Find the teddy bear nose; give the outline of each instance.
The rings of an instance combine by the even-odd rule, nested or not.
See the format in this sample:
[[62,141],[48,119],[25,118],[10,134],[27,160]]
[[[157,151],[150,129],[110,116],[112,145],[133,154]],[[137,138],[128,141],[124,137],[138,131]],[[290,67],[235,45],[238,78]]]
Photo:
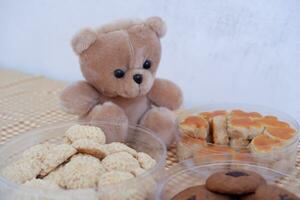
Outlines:
[[134,81],[138,84],[141,84],[143,80],[143,76],[140,74],[135,74],[133,77]]

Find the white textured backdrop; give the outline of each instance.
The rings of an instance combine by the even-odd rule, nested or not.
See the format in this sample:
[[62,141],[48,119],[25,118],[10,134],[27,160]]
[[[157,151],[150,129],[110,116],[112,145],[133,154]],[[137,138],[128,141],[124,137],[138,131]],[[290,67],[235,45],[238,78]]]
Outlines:
[[78,62],[69,45],[70,38],[82,27],[95,27],[113,20],[123,18],[145,18],[149,16],[156,15],[163,17],[168,25],[168,32],[163,41],[163,56],[158,75],[175,81],[184,89],[186,106],[193,106],[206,103],[223,102],[241,102],[266,105],[288,112],[300,119],[300,0],[294,0],[196,0],[192,1],[170,0],[143,1],[137,0],[128,1],[68,0],[30,0],[26,1],[8,0],[0,0],[0,66],[18,69],[36,74],[41,74],[59,79],[64,79],[72,81],[81,78]]

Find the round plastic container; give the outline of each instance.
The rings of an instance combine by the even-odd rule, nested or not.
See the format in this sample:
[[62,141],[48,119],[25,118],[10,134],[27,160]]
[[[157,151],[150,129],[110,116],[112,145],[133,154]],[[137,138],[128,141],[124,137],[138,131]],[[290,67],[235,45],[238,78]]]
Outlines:
[[[100,189],[60,190],[42,190],[25,187],[11,182],[0,176],[0,199],[3,200],[65,200],[108,200],[115,199],[117,200],[128,199],[128,196],[136,198],[141,200],[146,199],[153,199],[157,184],[165,172],[164,167],[166,160],[166,148],[163,142],[149,131],[143,128],[137,127],[128,127],[128,136],[125,142],[127,145],[137,150],[148,154],[157,161],[157,165],[143,174],[135,178],[116,184],[107,186]],[[63,136],[66,130],[71,126],[75,124],[85,124],[82,122],[68,122],[70,123],[65,123],[53,125],[28,132],[3,145],[0,149],[0,170],[7,165],[20,157],[22,152],[32,146],[47,141],[53,143],[63,143]],[[120,124],[102,123],[93,123],[94,126],[98,126],[104,129],[115,129],[119,128]],[[113,138],[118,142],[119,138]]]
[[204,165],[195,164],[192,160],[187,160],[169,169],[168,176],[160,185],[156,195],[156,200],[168,200],[172,199],[175,195],[184,190],[192,186],[201,185],[205,184],[207,178],[212,174],[219,171],[231,169],[242,169],[254,171],[262,175],[266,179],[269,184],[275,184],[282,187],[299,196],[300,194],[300,181],[293,177],[281,172],[268,168],[264,166],[260,166],[248,163],[231,162],[208,163]]
[[[179,158],[185,156],[184,160],[185,159],[192,157],[196,159],[198,163],[216,162],[230,159],[235,160],[239,160],[251,162],[255,162],[259,164],[267,164],[271,168],[279,170],[285,172],[289,172],[295,166],[297,155],[297,146],[299,139],[299,125],[296,120],[287,114],[273,109],[261,106],[250,105],[236,104],[212,104],[182,111],[179,115],[179,121],[190,115],[195,115],[202,112],[210,112],[218,110],[222,110],[229,111],[238,109],[247,112],[259,112],[261,115],[266,116],[268,115],[275,116],[281,121],[288,123],[292,128],[296,130],[296,135],[292,138],[282,147],[274,149],[266,153],[259,153],[250,151],[249,147],[243,147],[238,149],[234,149],[234,153],[230,153],[220,152],[221,147],[229,147],[226,145],[222,145],[207,143],[207,146],[214,147],[205,152],[205,149],[200,156],[195,152],[199,150],[199,148],[192,149],[193,144],[197,143],[197,139],[190,141],[190,144],[184,146],[182,145],[183,139],[183,135],[179,132],[177,136],[177,151]],[[182,155],[183,153],[188,151],[189,145],[191,147],[189,154],[191,155]],[[217,156],[202,156],[206,154],[209,155],[219,155]],[[213,149],[219,149],[216,151]]]

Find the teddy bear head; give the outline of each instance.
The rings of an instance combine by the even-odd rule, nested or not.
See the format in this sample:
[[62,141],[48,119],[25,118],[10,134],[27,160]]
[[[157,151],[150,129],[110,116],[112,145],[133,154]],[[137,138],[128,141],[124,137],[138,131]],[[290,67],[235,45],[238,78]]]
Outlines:
[[145,95],[149,92],[155,79],[155,75],[161,58],[161,49],[160,38],[164,36],[166,32],[166,26],[160,17],[151,17],[144,21],[121,21],[106,25],[97,30],[85,29],[78,33],[73,39],[71,43],[74,51],[79,56],[81,69],[84,78],[94,87],[99,91],[106,96],[113,97],[120,96],[126,98],[132,98]]

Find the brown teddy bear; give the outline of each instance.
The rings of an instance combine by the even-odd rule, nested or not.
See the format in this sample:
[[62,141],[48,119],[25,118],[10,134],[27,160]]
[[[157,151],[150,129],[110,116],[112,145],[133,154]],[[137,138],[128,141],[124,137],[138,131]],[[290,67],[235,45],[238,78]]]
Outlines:
[[79,115],[81,119],[89,121],[104,121],[122,123],[122,127],[109,133],[111,138],[115,134],[119,137],[126,138],[128,124],[139,124],[147,128],[151,129],[154,133],[159,135],[168,146],[171,143],[174,137],[176,130],[176,117],[173,111],[181,106],[183,99],[181,90],[172,82],[168,80],[155,78],[161,56],[161,47],[160,38],[164,36],[166,32],[166,26],[162,19],[158,17],[151,17],[144,21],[121,21],[106,25],[97,30],[85,29],[78,33],[73,39],[71,43],[74,51],[79,56],[81,69],[83,75],[86,80],[77,82],[65,88],[60,98],[63,106],[68,113]]

